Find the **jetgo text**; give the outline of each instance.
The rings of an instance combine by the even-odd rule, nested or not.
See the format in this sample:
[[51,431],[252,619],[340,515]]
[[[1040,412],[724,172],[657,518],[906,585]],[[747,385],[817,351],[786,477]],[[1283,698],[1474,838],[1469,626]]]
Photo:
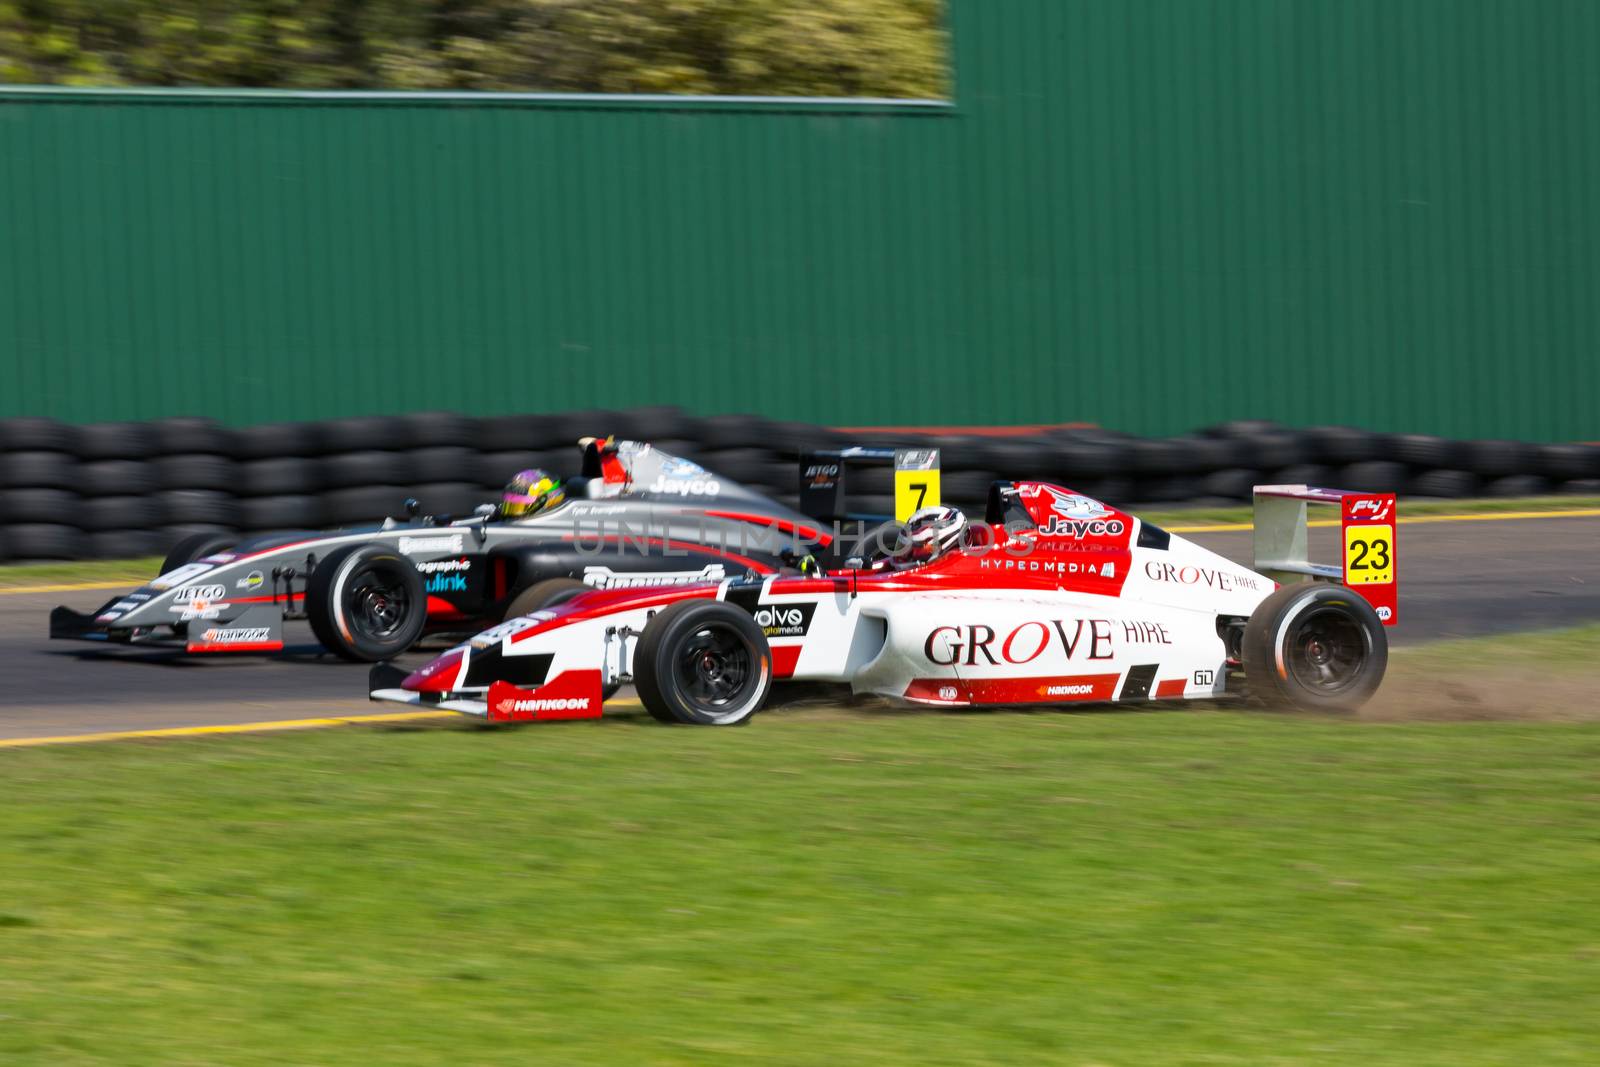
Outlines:
[[1106,660],[1112,658],[1113,623],[1105,619],[1025,621],[1006,632],[981,624],[936,627],[929,633],[924,646],[925,658],[931,663],[942,666],[1023,665],[1035,662],[1053,649],[1059,651],[1064,659]]

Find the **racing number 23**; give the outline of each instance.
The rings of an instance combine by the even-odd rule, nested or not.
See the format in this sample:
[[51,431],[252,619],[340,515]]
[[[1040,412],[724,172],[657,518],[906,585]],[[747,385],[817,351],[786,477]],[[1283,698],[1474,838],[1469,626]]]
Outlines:
[[1346,584],[1388,584],[1394,581],[1393,539],[1393,527],[1386,525],[1352,525],[1345,528],[1346,552]]

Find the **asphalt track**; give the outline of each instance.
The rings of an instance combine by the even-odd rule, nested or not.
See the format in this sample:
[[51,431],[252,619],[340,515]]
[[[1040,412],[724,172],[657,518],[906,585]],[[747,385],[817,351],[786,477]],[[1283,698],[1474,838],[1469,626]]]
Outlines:
[[[392,705],[374,705],[365,700],[367,668],[323,655],[304,624],[291,624],[286,635],[290,648],[276,656],[199,656],[102,648],[75,642],[46,640],[48,610],[60,602],[83,611],[103,603],[115,590],[0,594],[0,740],[272,722],[290,726],[329,725],[328,719],[402,711]],[[1401,625],[1390,634],[1397,644],[1559,627],[1600,620],[1600,516],[1564,516],[1490,521],[1406,521],[1400,531]],[[1187,536],[1244,564],[1251,560],[1250,532],[1198,532]],[[1333,530],[1316,530],[1313,555],[1334,559],[1332,547],[1315,550],[1316,540],[1332,540]],[[429,656],[416,651],[401,662],[420,664]]]

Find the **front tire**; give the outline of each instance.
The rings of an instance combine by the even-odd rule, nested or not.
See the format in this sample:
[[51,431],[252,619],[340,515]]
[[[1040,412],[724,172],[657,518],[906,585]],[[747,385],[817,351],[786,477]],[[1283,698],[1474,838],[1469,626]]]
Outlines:
[[354,545],[336,551],[318,563],[307,584],[304,602],[311,628],[324,647],[343,658],[358,662],[374,662],[393,658],[410,648],[420,637],[427,617],[426,595],[420,575],[411,561],[385,545]]
[[1375,693],[1386,671],[1387,637],[1374,609],[1356,593],[1339,586],[1303,583],[1282,587],[1261,603],[1246,623],[1242,646],[1243,665],[1250,693],[1269,707],[1325,712],[1347,712],[1357,710]]
[[502,616],[502,621],[506,621],[560,605],[594,588],[578,580],[570,578],[551,578],[533,584],[519,593],[513,598]]
[[209,533],[196,533],[183,538],[169,551],[162,564],[159,574],[164,575],[186,564],[227,549],[237,542],[238,538],[232,536]]
[[677,602],[656,615],[646,626],[635,648],[634,683],[646,710],[659,721],[695,725],[735,726],[747,721],[764,704],[772,683],[772,656],[765,636],[748,613],[719,601],[696,599]]

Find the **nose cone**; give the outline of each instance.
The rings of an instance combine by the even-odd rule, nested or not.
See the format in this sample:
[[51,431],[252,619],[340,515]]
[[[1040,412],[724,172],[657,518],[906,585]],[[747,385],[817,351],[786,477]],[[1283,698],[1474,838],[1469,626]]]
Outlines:
[[455,686],[466,656],[465,650],[453,650],[437,658],[406,677],[401,687],[409,691],[439,693],[451,691]]

